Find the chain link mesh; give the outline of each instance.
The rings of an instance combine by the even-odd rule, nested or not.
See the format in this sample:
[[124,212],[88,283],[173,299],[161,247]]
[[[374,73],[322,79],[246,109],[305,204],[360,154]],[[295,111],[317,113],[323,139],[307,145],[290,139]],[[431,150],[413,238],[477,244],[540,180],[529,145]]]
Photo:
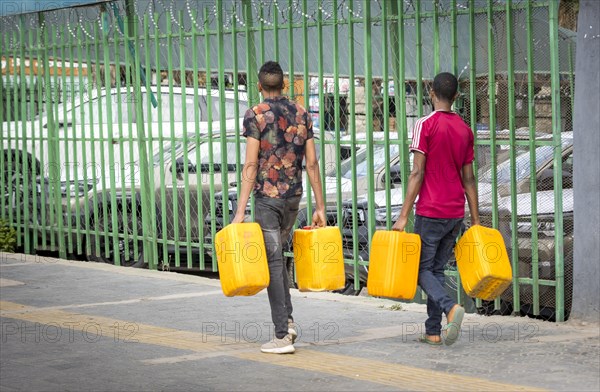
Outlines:
[[[315,125],[334,137],[338,130],[344,139],[341,151],[326,154],[328,223],[342,227],[347,259],[358,263],[364,285],[368,255],[368,197],[366,183],[358,177],[373,174],[376,192],[391,188],[390,195],[377,199],[376,228],[384,227],[397,216],[402,200],[400,179],[385,180],[385,166],[391,164],[407,169],[411,163],[399,161],[398,133],[404,120],[409,133],[418,117],[430,113],[429,89],[436,71],[453,71],[459,76],[460,94],[454,108],[478,133],[477,162],[480,179],[485,179],[494,150],[500,177],[513,148],[526,174],[518,184],[519,195],[530,193],[527,157],[530,127],[533,122],[538,139],[553,132],[549,9],[546,2],[533,1],[529,20],[526,0],[512,1],[512,36],[507,29],[506,1],[493,0],[491,18],[484,12],[474,13],[474,45],[470,53],[470,9],[487,10],[488,1],[403,1],[394,15],[392,2],[269,0],[232,1],[196,0],[132,0],[0,18],[0,51],[2,55],[2,133],[5,152],[27,145],[46,159],[26,161],[5,153],[2,159],[5,214],[24,231],[25,210],[30,208],[29,223],[35,227],[35,246],[52,248],[70,233],[76,238],[67,241],[68,253],[88,254],[88,258],[113,261],[117,252],[125,265],[143,258],[145,232],[142,179],[146,171],[150,182],[149,224],[158,262],[165,267],[215,268],[211,259],[212,235],[223,226],[225,209],[233,214],[243,155],[237,155],[233,112],[242,117],[245,109],[259,98],[255,89],[257,64],[276,57],[286,72],[286,91],[310,110]],[[59,136],[61,160],[103,166],[111,160],[111,148],[120,166],[111,185],[110,170],[79,170],[65,187],[81,187],[95,195],[79,203],[77,220],[68,216],[77,196],[59,190],[61,209],[51,207],[54,188],[30,182],[38,174],[48,178],[48,140],[39,129],[32,142],[22,139],[14,124],[22,120],[42,124],[49,108],[60,123],[61,113],[74,109],[76,124],[114,123],[113,136],[95,126],[85,127],[92,148],[76,150],[76,133]],[[517,211],[518,233],[510,232],[511,213],[499,210],[498,224],[509,248],[517,238],[519,278],[532,278],[533,248],[537,249],[538,278],[553,283],[557,274],[554,237],[553,156],[536,164],[539,238],[537,246],[531,242],[531,216]],[[565,136],[572,131],[575,43],[578,1],[560,1],[557,52],[559,72],[560,130]],[[563,148],[563,176],[565,310],[570,309],[573,254],[572,188],[572,154],[568,142]],[[222,54],[226,89],[235,89],[225,103],[228,138],[225,157],[221,157],[218,55]],[[399,13],[403,15],[404,86],[400,86],[395,69],[392,29]],[[139,99],[146,128],[148,164],[139,164],[139,137],[129,134],[139,115],[135,106]],[[539,285],[539,315],[553,319],[556,305],[554,286]],[[521,312],[534,314],[532,284],[520,284]],[[367,168],[364,132],[373,130],[375,166]],[[365,4],[369,7],[372,58],[365,59]],[[135,77],[142,71],[152,92],[135,93]],[[44,50],[55,70],[48,77],[40,77]],[[37,166],[28,186],[16,174],[24,167]],[[484,144],[492,123],[496,126],[498,144],[494,149]],[[338,174],[335,163],[355,153],[357,168],[344,161]],[[511,310],[512,287],[502,297],[503,310]],[[519,145],[511,147],[507,139],[512,121]],[[455,294],[460,288],[454,274],[449,274],[447,286]],[[533,58],[528,57],[527,24],[531,22]],[[210,103],[205,89],[196,99],[193,90],[210,88],[217,94]],[[406,97],[406,119],[400,119],[400,93]],[[510,198],[510,187],[497,186],[500,199]],[[79,69],[64,77],[58,69],[70,64]],[[304,208],[299,215],[298,227],[307,223],[309,214]],[[508,65],[507,40],[513,44],[513,66]],[[349,146],[351,133],[359,135],[359,145]],[[341,209],[335,205],[338,191],[345,201]],[[391,143],[385,146],[382,135],[389,129]],[[338,35],[337,52],[332,48],[334,32]],[[97,106],[87,103],[105,93]],[[482,312],[499,311],[483,303]],[[218,41],[217,28],[223,28],[223,41]],[[356,199],[357,215],[352,214],[352,198]],[[356,182],[357,194],[351,193],[350,181]],[[108,181],[107,192],[100,191],[102,181]],[[21,61],[25,63],[25,77],[20,77]],[[483,216],[484,224],[492,225],[491,216]],[[151,107],[152,95],[157,99],[158,109]],[[110,87],[113,96],[107,96],[104,87]],[[207,135],[209,122],[215,133]],[[61,224],[52,223],[65,214]],[[132,69],[137,58],[140,70]],[[214,141],[211,155],[208,138]],[[544,145],[536,156],[545,155]]]

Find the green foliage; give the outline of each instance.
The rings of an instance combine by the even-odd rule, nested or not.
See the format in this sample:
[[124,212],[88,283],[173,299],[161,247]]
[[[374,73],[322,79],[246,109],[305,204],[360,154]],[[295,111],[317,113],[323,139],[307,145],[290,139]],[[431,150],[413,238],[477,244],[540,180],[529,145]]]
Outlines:
[[17,241],[16,232],[10,225],[9,223],[1,219],[0,220],[0,251],[14,253]]

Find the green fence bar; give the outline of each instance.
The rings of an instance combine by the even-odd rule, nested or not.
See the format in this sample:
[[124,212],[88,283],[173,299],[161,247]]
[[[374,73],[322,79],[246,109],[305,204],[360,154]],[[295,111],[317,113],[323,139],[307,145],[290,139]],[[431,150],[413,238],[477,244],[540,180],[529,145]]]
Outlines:
[[[63,142],[64,147],[67,154],[64,167],[66,178],[66,190],[65,195],[67,202],[66,219],[67,231],[67,254],[73,254],[73,233],[72,220],[70,216],[71,194],[69,189],[71,182],[71,175],[70,170],[77,162],[76,147],[76,143],[74,143],[73,150],[69,148],[69,143],[68,136],[66,131],[70,126],[73,127],[73,119],[67,119],[67,85],[66,72],[62,69],[60,78],[62,95],[61,100],[63,104],[62,107],[63,124],[62,128],[65,132],[65,136]],[[61,63],[64,64],[67,42],[64,41],[59,45],[60,49],[60,53]],[[63,24],[60,28],[61,37],[69,36],[66,33],[66,28]],[[73,157],[75,161],[70,160],[67,152],[70,152],[73,151]],[[78,184],[78,178],[76,175],[74,181]]]
[[[178,15],[179,37],[180,76],[181,84],[181,97],[182,133],[182,142],[185,147],[183,156],[184,168],[183,176],[185,189],[190,189],[189,182],[189,159],[187,151],[187,147],[189,144],[187,122],[188,124],[187,101],[187,90],[186,88],[187,80],[185,60],[185,40],[183,24],[183,10],[180,10]],[[185,239],[187,267],[192,269],[192,248],[191,227],[192,229],[190,192],[185,191],[184,194],[184,217],[186,224]],[[217,25],[219,29],[222,21],[218,21]],[[221,85],[221,75],[219,72],[219,82]],[[199,218],[197,224],[201,223]],[[222,42],[222,35],[219,40]],[[224,109],[219,112],[224,113]],[[199,235],[200,239],[204,236]],[[226,209],[224,212],[229,213]],[[221,44],[218,49],[221,49]],[[223,100],[220,101],[224,104]]]
[[[371,21],[371,6],[370,1],[364,0],[363,5],[364,19],[363,17],[364,41],[365,90],[366,123],[366,146],[367,166],[370,170],[367,170],[367,193],[372,196],[375,192],[375,187],[373,175],[374,166],[373,147],[373,114],[372,110],[373,104],[372,77],[372,49],[370,44],[371,40],[371,32],[372,28]],[[370,242],[375,230],[375,205],[373,197],[369,197],[367,202],[368,208],[368,242]]]
[[[508,120],[510,136],[510,145],[515,146],[516,140],[515,136],[516,130],[515,107],[516,109],[515,95],[514,58],[513,41],[513,21],[512,0],[507,0],[506,5],[507,56],[508,80]],[[510,197],[511,205],[511,233],[518,233],[517,204],[516,153],[515,148],[510,148],[509,155],[511,171],[510,180],[510,185],[511,193]],[[512,252],[511,257],[513,271],[519,271],[519,254],[518,239],[516,235],[513,235],[511,241]],[[520,311],[520,289],[514,273],[513,275],[513,297],[514,303],[513,307],[515,312]],[[499,302],[495,305],[498,309]],[[531,244],[535,246],[538,244]]]
[[422,68],[423,64],[422,48],[421,15],[421,2],[419,1],[415,3],[415,9],[414,16],[415,22],[416,44],[416,74],[417,96],[417,113],[418,117],[422,117],[424,113],[423,112],[423,72]]
[[220,129],[221,141],[221,172],[223,199],[222,204],[223,216],[224,222],[229,222],[228,195],[229,191],[228,172],[228,160],[226,120],[224,114],[226,113],[225,100],[225,63],[223,45],[219,44],[223,41],[223,14],[222,5],[217,5],[217,22],[218,62],[219,98]]
[[[536,162],[536,146],[535,142],[536,128],[535,109],[534,48],[532,17],[532,4],[528,1],[527,12],[526,30],[527,38],[527,67],[528,89],[527,93],[528,105],[529,146],[530,162]],[[533,311],[534,315],[538,315],[540,311],[539,278],[539,262],[538,241],[537,200],[537,193],[533,191],[537,186],[536,166],[530,165],[531,212],[532,244],[532,275],[533,283],[532,287],[533,297]]]
[[[401,165],[401,180],[402,194],[405,195],[408,188],[408,180],[410,169],[409,165],[408,136],[408,129],[406,117],[406,95],[405,88],[406,84],[405,73],[406,66],[405,43],[405,30],[404,26],[405,20],[405,15],[403,7],[403,1],[397,0],[397,2],[392,4],[392,13],[398,17],[397,27],[396,25],[397,42],[392,42],[392,49],[397,51],[397,55],[393,56],[397,75],[394,83],[396,115],[396,128],[398,132],[399,154]],[[412,226],[410,223],[408,229],[411,230]]]
[[[496,141],[496,89],[495,85],[496,81],[495,74],[495,40],[494,42],[495,26],[493,8],[493,0],[488,0],[487,24],[488,64],[488,93],[489,119],[491,162],[491,167],[494,168],[497,166]],[[492,196],[492,226],[498,229],[498,204],[497,181],[497,170],[491,170]]]
[[[155,213],[154,206],[150,204],[151,200],[150,194],[154,191],[150,187],[150,174],[149,170],[141,170],[141,206],[143,238],[143,254],[149,262],[149,266],[153,266],[157,261],[153,243],[156,241],[155,229],[152,225],[151,215]],[[143,108],[141,84],[143,81],[143,76],[141,64],[139,56],[134,53],[134,67],[132,71],[132,77],[134,85],[134,89],[136,121],[138,137],[137,139],[138,157],[139,163],[141,167],[150,168],[150,163],[147,154],[148,148],[146,142],[146,135],[145,124],[143,120]],[[139,237],[137,229],[137,217],[133,221],[134,234],[136,239],[134,243],[134,254],[138,258],[139,251],[137,247]],[[134,42],[135,47],[140,48],[138,29],[138,20],[136,17],[133,22],[133,30],[136,32]],[[136,198],[134,197],[132,201],[133,209],[133,217],[136,217]],[[148,93],[149,98],[152,100],[152,93]]]
[[[295,96],[294,85],[294,61],[295,57],[294,48],[294,42],[293,38],[294,34],[293,29],[294,29],[293,22],[293,0],[288,0],[288,49],[289,71],[289,80],[290,84],[289,89],[289,95],[291,99]],[[246,17],[246,24],[251,18],[251,13],[250,18]]]
[[[278,3],[274,1],[272,10],[273,20],[273,31],[274,53],[274,61],[279,62],[280,55],[279,52],[279,12]],[[232,29],[234,38],[236,36],[235,31],[235,19],[232,19],[233,27]],[[233,56],[234,62],[237,62],[237,58],[235,55]],[[234,44],[233,48],[234,54],[237,49]],[[233,90],[237,92],[237,89]]]
[[[48,129],[52,128],[51,145],[53,156],[50,160],[56,170],[55,179],[51,182],[51,186],[54,190],[53,195],[54,196],[53,205],[55,214],[58,224],[58,230],[52,234],[58,236],[58,252],[60,258],[66,258],[67,252],[64,234],[64,224],[62,202],[60,185],[61,177],[60,151],[59,147],[60,139],[58,135],[59,129],[61,126],[60,121],[54,121],[52,126],[48,125]],[[52,44],[49,46],[53,48],[53,59],[58,58],[57,50],[58,42],[57,44],[58,28],[52,29]],[[50,105],[48,109],[48,114],[53,111],[54,119],[58,120],[58,105],[55,105],[53,109]],[[54,76],[58,75],[57,61],[54,59]],[[48,65],[46,69],[51,69]],[[58,92],[55,97],[58,98]],[[48,61],[48,57],[44,60]],[[48,78],[50,77],[48,71]]]
[[[151,193],[150,197],[151,219],[151,227],[155,234],[155,239],[152,243],[153,258],[145,258],[148,262],[148,268],[152,270],[157,269],[158,261],[161,257],[158,250],[158,244],[159,230],[157,213],[156,208],[156,194],[155,173],[156,165],[154,161],[148,160],[149,165],[152,164],[152,175],[149,176]],[[148,14],[145,14],[143,18],[144,39],[145,61],[145,68],[148,72],[148,77],[146,77],[146,91],[152,91],[151,86],[151,79],[152,75],[151,70],[151,46],[154,41],[151,41]],[[155,117],[155,113],[158,109],[158,102],[155,101],[154,103],[147,99],[146,102],[146,116],[145,120],[150,126],[150,130],[148,133],[148,153],[153,154],[156,148],[152,124]],[[157,79],[159,74],[157,71]]]
[[439,6],[438,1],[434,1],[433,4],[433,53],[434,71],[434,75],[437,75],[440,71],[440,42],[439,19]]
[[[26,85],[25,62],[25,31],[24,16],[19,17],[19,33],[20,43],[19,48],[20,62],[19,73],[21,118],[22,146],[25,147],[28,140],[26,129],[27,108],[25,103],[26,101],[26,93],[25,89]],[[30,198],[32,197],[30,190],[33,186],[30,182],[33,178],[33,174],[30,170],[29,165],[29,159],[22,159],[22,170],[23,178],[22,180],[24,204],[23,213],[23,226],[24,248],[26,253],[30,253],[30,213],[34,213],[29,208],[31,202]],[[22,236],[18,236],[18,242]]]
[[[177,135],[175,129],[175,110],[173,96],[174,83],[173,78],[174,73],[173,64],[173,34],[171,18],[166,18],[167,38],[167,57],[168,65],[167,69],[169,96],[168,94],[169,104],[170,147],[171,148],[170,159],[170,166],[172,182],[171,185],[173,187],[171,205],[174,213],[172,217],[166,217],[164,218],[173,224],[173,239],[175,262],[176,267],[181,267],[180,242],[181,238],[179,228],[179,203],[177,183],[177,177],[173,171],[173,166],[177,157],[176,152]],[[207,67],[207,86],[210,82],[210,74]],[[211,163],[213,162],[212,151],[212,145],[210,151],[211,156],[209,158]],[[184,79],[185,75],[181,75],[180,79]],[[214,175],[211,169],[211,178]],[[207,105],[211,105],[210,101]]]
[[[259,55],[260,63],[264,65],[265,59],[265,53],[266,49],[265,42],[265,29],[264,16],[263,7],[260,7],[259,12],[259,28],[258,26],[259,32]],[[220,6],[217,7],[220,8]]]
[[[39,216],[39,195],[36,189],[37,186],[36,181],[40,181],[44,177],[37,175],[44,169],[39,166],[37,158],[31,160],[31,168],[30,172],[32,176],[29,182],[32,188],[32,196],[33,207],[32,214],[34,221],[33,226],[32,237],[30,241],[25,240],[28,247],[25,249],[25,253],[32,254],[35,249],[38,249],[39,243],[38,241],[40,232],[39,220],[34,217]],[[28,29],[28,55],[30,59],[29,69],[30,77],[30,86],[35,86],[36,76],[34,71],[33,60],[35,56],[34,35],[34,29]],[[36,123],[34,114],[36,106],[35,99],[30,99],[30,111],[31,115],[28,122],[33,130]],[[33,146],[33,156],[39,155],[38,150],[44,147],[38,146],[35,140],[35,131],[30,135]],[[34,96],[34,92],[30,92],[30,97]],[[1,113],[0,115],[0,122],[3,121]],[[0,154],[0,160],[3,159],[2,154]],[[3,134],[2,129],[0,129],[0,134]],[[0,89],[4,88],[0,83]],[[2,96],[0,96],[0,103],[2,100]],[[81,255],[81,249],[78,249]],[[1,190],[3,185],[0,185]],[[2,51],[0,46],[0,53]]]
[[[202,219],[202,224],[199,224],[199,269],[205,270],[205,257],[204,236],[205,230],[203,198],[202,191],[203,180],[201,170],[196,170],[196,181],[197,187],[196,194],[197,202],[198,220]],[[192,23],[192,35],[193,43],[192,47],[193,69],[194,107],[199,108],[199,97],[198,93],[199,83],[198,79],[199,75],[198,60],[198,38],[200,34],[197,28],[197,23]],[[200,114],[199,110],[194,110],[194,119],[195,129],[194,136],[197,140],[201,137],[200,130]],[[195,159],[197,163],[201,162],[200,148],[195,148]],[[235,39],[236,35],[234,32],[234,48],[237,47]],[[197,11],[195,14],[195,21],[198,17]],[[233,29],[235,32],[235,23]],[[237,78],[233,79],[237,82]]]
[[[320,133],[320,155],[321,159],[320,172],[321,177],[323,198],[325,205],[327,205],[325,173],[324,159],[326,149],[325,136],[325,112],[323,86],[324,83],[323,76],[324,65],[323,67],[324,58],[323,39],[322,0],[318,0],[318,6],[319,10],[317,14],[317,31],[318,51],[317,55],[319,88],[319,109],[320,125],[319,129]],[[304,43],[305,53],[305,66],[304,79],[308,79],[308,40],[307,29],[305,26],[304,30],[305,38]],[[307,192],[307,216],[309,224],[313,223],[311,214],[312,208],[311,192]],[[303,0],[303,23],[306,27],[307,17],[307,0]]]
[[[235,94],[234,99],[234,118],[238,119],[245,114],[240,112],[239,107],[239,82],[237,76],[239,72],[238,59],[238,45],[236,23],[236,18],[232,18],[231,37],[232,35],[232,44],[233,82],[233,89]],[[236,170],[236,184],[242,184],[242,167],[243,165],[241,153],[241,139],[240,135],[241,131],[239,122],[237,119],[234,126],[235,134]],[[277,23],[275,22],[276,59],[278,56],[278,48]],[[239,200],[240,190],[241,192],[241,186],[236,187],[237,195],[236,200]],[[194,64],[196,63],[194,55]],[[236,212],[234,209],[234,216]]]
[[[118,218],[124,219],[119,216],[117,206],[116,193],[113,185],[116,183],[115,170],[115,163],[114,148],[112,140],[113,135],[112,118],[112,108],[113,104],[111,96],[111,72],[109,72],[111,61],[109,51],[108,31],[104,30],[102,33],[103,59],[105,70],[104,75],[105,79],[104,81],[106,92],[107,131],[106,139],[103,140],[108,150],[109,160],[110,198],[110,207],[109,212],[111,221],[112,235],[112,241],[114,264],[121,265],[119,246]],[[106,195],[106,188],[104,188],[103,195]],[[122,227],[127,227],[126,220]],[[126,206],[122,206],[122,209],[126,209]],[[103,27],[108,29],[108,26]],[[105,197],[105,204],[107,203]]]
[[[470,30],[469,39],[469,90],[470,112],[470,126],[474,133],[474,140],[477,144],[477,107],[476,84],[476,41],[475,18],[475,7],[474,0],[469,0],[469,32]],[[478,177],[478,152],[475,148],[474,172],[477,180]]]
[[[254,37],[254,35],[251,31],[253,22],[252,11],[252,5],[250,0],[242,0],[246,38],[246,58],[247,78],[248,106],[252,107],[260,102],[261,98],[257,88],[258,76],[258,68],[255,55],[256,51]],[[292,34],[293,36],[291,17],[290,17],[288,36],[289,59],[293,59],[293,43]],[[254,222],[254,195],[250,195],[251,217]],[[293,96],[293,84],[290,85],[290,96]],[[293,76],[293,62],[290,68],[289,74]],[[291,16],[291,0],[290,1],[289,15]]]
[[[22,165],[24,160],[21,154],[12,157],[12,166],[15,170],[13,176],[11,187],[11,195],[10,199],[15,206],[17,206],[16,211],[12,211],[10,216],[11,222],[14,213],[16,220],[16,229],[19,234],[17,241],[17,246],[21,246],[23,240],[22,233],[22,209],[17,207],[21,205],[21,195],[18,189],[21,185],[23,179],[17,177],[17,173],[22,173]],[[15,71],[13,70],[12,97],[14,108],[14,119],[15,123],[10,127],[14,133],[14,145],[17,150],[19,149],[20,139],[16,121],[18,117],[19,100],[19,96],[14,86],[17,86],[17,76]],[[14,45],[13,50],[13,59],[18,58],[18,49],[17,45]],[[17,42],[17,34],[15,31],[12,35],[12,42]]]
[[[213,143],[214,137],[212,124],[213,120],[212,103],[212,89],[210,75],[211,66],[210,45],[210,34],[208,22],[208,11],[205,7],[204,12],[205,27],[204,25],[205,52],[206,62],[206,87],[207,105],[208,133],[207,131],[209,155],[208,153],[209,165],[209,173],[210,200],[215,200],[215,183],[214,154]],[[214,202],[210,202],[211,226],[211,238],[215,239],[216,231],[216,206]],[[213,271],[216,271],[217,265],[213,262]]]
[[450,19],[451,27],[451,36],[452,58],[452,73],[459,79],[458,60],[458,45],[457,12],[457,5],[456,0],[451,0],[451,15]]
[[[80,196],[80,177],[78,168],[85,164],[85,159],[86,155],[78,153],[79,149],[77,141],[77,127],[81,129],[81,134],[84,134],[84,126],[83,122],[79,123],[75,112],[75,79],[74,70],[72,67],[69,80],[70,88],[69,92],[71,112],[71,132],[72,136],[73,156],[77,158],[74,167],[75,178],[74,181],[76,198]],[[82,230],[80,217],[81,213],[80,203],[76,199],[74,212],[76,218],[74,222],[76,231],[75,241],[76,248],[75,252],[78,254],[83,254],[82,247]],[[74,46],[77,46],[76,37],[69,29],[68,41],[67,44],[69,62],[74,63]],[[79,162],[79,156],[84,157],[84,162]],[[88,189],[85,181],[82,189]],[[71,210],[71,203],[69,203],[69,210]],[[73,238],[73,233],[71,233],[70,238]],[[81,89],[81,82],[78,87]],[[79,60],[76,64],[81,64]]]
[[[336,169],[336,184],[338,191],[336,201],[338,226],[341,226],[343,217],[342,204],[343,200],[341,191],[342,187],[341,180],[341,158],[340,154],[341,148],[341,134],[340,95],[340,90],[338,81],[340,80],[339,65],[339,33],[337,28],[333,28],[333,58],[334,88],[334,98],[335,102],[334,109],[335,133]],[[332,7],[333,11],[333,23],[335,27],[338,23],[338,7],[337,0],[333,0]]]
[[[121,77],[121,72],[115,72],[116,87],[116,101],[120,104],[116,105],[117,115],[119,119],[118,124],[118,132],[119,142],[121,143],[125,141],[123,118],[123,109],[120,103],[124,102],[122,94],[122,88],[120,88],[122,82]],[[120,205],[125,207],[127,204],[126,169],[125,150],[121,144],[119,151],[119,167],[121,192]],[[121,70],[120,49],[121,42],[125,46],[125,39],[120,39],[115,37],[113,44],[115,56],[114,61],[116,70]],[[127,261],[129,258],[130,251],[129,246],[129,230],[123,230],[124,253]],[[129,218],[128,208],[123,208],[121,213],[123,222],[128,222]],[[127,110],[129,114],[130,101],[128,92],[126,93],[125,100],[127,103]],[[128,137],[132,136],[128,131]],[[128,83],[127,76],[125,82]],[[129,115],[127,118],[131,118]]]
[[[355,50],[354,46],[355,42],[354,27],[354,23],[351,17],[353,14],[353,2],[349,2],[348,9],[350,15],[348,23],[348,51],[349,73],[349,102],[350,118],[349,126],[351,130],[351,146],[353,149],[356,144],[356,129],[355,106],[356,100],[354,80],[355,80],[355,70],[354,66]],[[354,290],[360,290],[360,280],[356,278],[359,274],[358,234],[357,215],[358,214],[357,203],[358,190],[356,181],[352,181],[352,247],[354,286]],[[356,177],[356,154],[352,152],[351,157],[353,177]]]
[[556,306],[556,321],[564,321],[565,312],[564,305],[564,242],[563,212],[562,157],[561,124],[560,85],[559,63],[558,10],[559,6],[557,2],[549,1],[549,18],[551,81],[552,128],[554,151],[554,217],[555,231],[554,235],[555,243],[555,270],[556,290],[555,294]]
[[[389,110],[389,92],[388,53],[388,32],[385,27],[388,23],[388,2],[382,2],[382,12],[383,26],[381,30],[382,32],[382,38],[383,76],[383,117],[384,144],[386,147],[384,152],[385,162],[390,163],[391,161],[390,150],[390,138],[389,119],[390,115]],[[385,185],[386,215],[386,227],[389,231],[393,223],[391,220],[391,192],[390,169],[390,164],[385,164]]]

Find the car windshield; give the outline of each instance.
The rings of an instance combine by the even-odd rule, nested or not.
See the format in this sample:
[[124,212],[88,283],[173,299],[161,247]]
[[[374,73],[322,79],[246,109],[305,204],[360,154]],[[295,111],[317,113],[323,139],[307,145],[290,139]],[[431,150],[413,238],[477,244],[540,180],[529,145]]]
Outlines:
[[[482,182],[491,183],[492,179],[492,170],[497,170],[497,183],[509,183],[511,180],[511,163],[510,159],[506,159],[494,168],[487,169],[479,179]],[[530,175],[531,168],[530,155],[529,151],[525,151],[518,154],[515,159],[516,169],[515,178],[516,182],[520,182]],[[536,148],[536,172],[546,162],[552,158],[554,149],[554,146],[541,146]],[[566,144],[563,141],[563,148]]]
[[[369,170],[367,162],[367,149],[362,147],[356,155],[356,171],[355,175],[354,172],[351,159],[346,160],[342,165],[341,173],[343,178],[352,179],[354,176],[358,178],[366,176]],[[376,171],[386,163],[385,158],[385,146],[381,145],[376,145],[373,150],[374,167]],[[399,153],[399,146],[395,144],[389,145],[390,157],[395,158]]]
[[[161,157],[162,155],[162,161],[164,162],[170,159],[172,152],[171,148],[172,144],[168,142],[164,144],[164,145],[162,150],[157,150],[153,156],[153,164],[155,167],[161,164]],[[175,157],[177,157],[181,151],[183,146],[183,141],[176,141],[174,145],[175,151]]]
[[[228,164],[236,164],[236,142],[226,142],[226,153],[225,162]],[[209,163],[210,142],[204,142],[199,145],[200,162],[207,164]],[[213,140],[212,144],[213,158],[214,163],[222,163],[221,141]],[[240,143],[240,162],[243,163],[245,157],[246,143]],[[191,162],[196,161],[196,150],[194,149],[189,153],[188,158]]]

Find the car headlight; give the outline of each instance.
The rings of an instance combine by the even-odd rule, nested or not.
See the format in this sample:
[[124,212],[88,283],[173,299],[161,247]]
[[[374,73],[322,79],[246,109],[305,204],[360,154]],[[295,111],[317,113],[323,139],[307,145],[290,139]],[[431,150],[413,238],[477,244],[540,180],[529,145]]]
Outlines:
[[87,183],[80,181],[76,183],[72,181],[70,182],[61,182],[60,187],[62,197],[66,197],[68,196],[75,197],[79,197],[83,196],[93,188],[93,183]]
[[[384,223],[386,223],[388,219],[387,216],[387,210],[384,206],[383,208],[377,208],[375,211],[375,217],[377,224]],[[401,210],[401,206],[395,206],[390,208],[390,219],[393,223],[399,218]]]
[[[538,234],[542,234],[546,236],[553,237],[555,234],[555,225],[553,221],[542,221],[537,223],[537,230]],[[532,224],[529,220],[529,222],[518,222],[517,229],[518,233],[525,234],[530,236],[532,232]]]

